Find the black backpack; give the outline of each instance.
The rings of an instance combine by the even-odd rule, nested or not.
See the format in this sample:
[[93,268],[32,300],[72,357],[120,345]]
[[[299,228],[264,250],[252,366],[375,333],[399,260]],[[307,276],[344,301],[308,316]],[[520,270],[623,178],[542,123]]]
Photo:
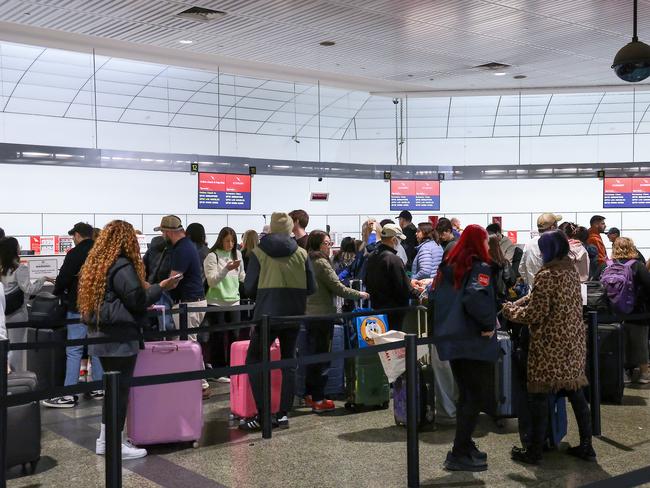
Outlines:
[[20,309],[23,305],[25,300],[24,293],[21,288],[17,286],[10,292],[5,294],[5,316],[11,315]]

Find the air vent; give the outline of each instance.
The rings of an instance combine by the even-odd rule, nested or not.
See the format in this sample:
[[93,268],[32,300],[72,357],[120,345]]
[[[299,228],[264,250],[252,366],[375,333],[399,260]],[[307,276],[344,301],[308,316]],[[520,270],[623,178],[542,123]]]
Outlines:
[[194,21],[208,23],[217,20],[226,15],[226,12],[220,11],[199,7],[194,6],[179,13],[176,16],[184,19]]
[[511,67],[511,66],[506,64],[494,62],[490,62],[490,63],[479,65],[472,68],[487,71],[499,71],[507,69]]

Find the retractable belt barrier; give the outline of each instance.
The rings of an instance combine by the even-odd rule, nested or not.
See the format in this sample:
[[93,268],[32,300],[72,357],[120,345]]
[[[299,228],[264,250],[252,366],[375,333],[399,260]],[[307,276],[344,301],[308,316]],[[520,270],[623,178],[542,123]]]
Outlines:
[[[260,319],[224,326],[219,325],[187,328],[187,314],[191,312],[217,313],[233,309],[216,307],[189,307],[182,303],[176,313],[180,314],[180,330],[154,332],[149,330],[143,334],[144,338],[167,338],[173,336],[187,337],[189,333],[232,330],[254,327],[260,327],[262,350],[262,360],[258,363],[170,374],[143,376],[123,381],[119,372],[105,372],[103,380],[94,382],[12,395],[7,394],[8,373],[5,366],[0,366],[0,466],[6,465],[7,445],[7,408],[53,397],[84,393],[103,388],[105,392],[104,406],[107,418],[106,432],[105,479],[107,487],[118,488],[122,487],[121,464],[121,449],[118,429],[117,406],[119,402],[119,385],[124,381],[134,387],[198,380],[228,375],[262,373],[262,438],[271,438],[271,370],[303,365],[327,362],[336,359],[371,355],[390,350],[405,348],[406,360],[407,434],[407,487],[419,487],[419,446],[417,416],[417,346],[433,344],[433,338],[419,338],[414,334],[407,334],[404,341],[334,352],[314,354],[276,361],[270,361],[270,328],[294,327],[299,323],[309,326],[310,322],[326,320],[333,321],[374,314],[425,309],[421,306],[400,307],[380,310],[313,316],[297,316],[273,317],[266,315]],[[592,419],[595,435],[600,435],[600,390],[598,382],[597,325],[599,321],[596,312],[590,312],[588,321],[591,356],[588,360],[590,367]],[[0,365],[7,364],[9,350],[20,350],[121,342],[112,338],[95,338],[31,344],[25,343],[9,344],[8,340],[0,341]],[[0,488],[6,488],[6,471],[0,468]],[[253,306],[244,305],[240,310],[251,310]]]

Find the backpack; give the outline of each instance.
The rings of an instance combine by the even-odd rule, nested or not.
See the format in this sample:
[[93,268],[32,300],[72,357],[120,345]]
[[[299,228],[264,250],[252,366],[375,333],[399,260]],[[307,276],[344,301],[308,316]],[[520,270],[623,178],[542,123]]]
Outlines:
[[23,306],[25,299],[24,293],[20,287],[16,286],[13,290],[8,293],[5,293],[5,316],[9,316],[17,311]]
[[587,311],[595,311],[599,313],[607,314],[611,313],[610,301],[605,286],[599,281],[587,281],[585,284],[587,288],[587,306],[586,304]]
[[634,281],[634,274],[632,267],[636,261],[632,259],[624,263],[613,261],[608,261],[606,269],[602,273],[600,280],[604,286],[611,304],[615,312],[626,314],[631,313],[634,309],[636,298],[636,291]]

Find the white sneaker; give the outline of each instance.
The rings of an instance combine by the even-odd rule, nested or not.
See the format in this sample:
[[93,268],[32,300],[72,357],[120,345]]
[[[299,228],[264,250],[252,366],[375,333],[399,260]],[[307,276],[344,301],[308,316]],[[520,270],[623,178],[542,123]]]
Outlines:
[[624,373],[624,384],[627,385],[631,384],[632,382],[632,380],[630,375],[626,370]]
[[[147,456],[147,450],[135,447],[128,439],[122,443],[121,448],[122,458],[123,460],[136,459],[141,458]],[[105,455],[106,444],[104,439],[96,439],[96,455]]]
[[217,380],[217,382],[222,383],[230,383],[231,381],[229,377],[219,377]]
[[209,389],[209,383],[204,379],[202,379],[202,390],[206,390]]
[[144,449],[138,448],[132,444],[130,440],[127,439],[122,443],[121,450],[123,460],[137,459],[145,457],[149,453]]

